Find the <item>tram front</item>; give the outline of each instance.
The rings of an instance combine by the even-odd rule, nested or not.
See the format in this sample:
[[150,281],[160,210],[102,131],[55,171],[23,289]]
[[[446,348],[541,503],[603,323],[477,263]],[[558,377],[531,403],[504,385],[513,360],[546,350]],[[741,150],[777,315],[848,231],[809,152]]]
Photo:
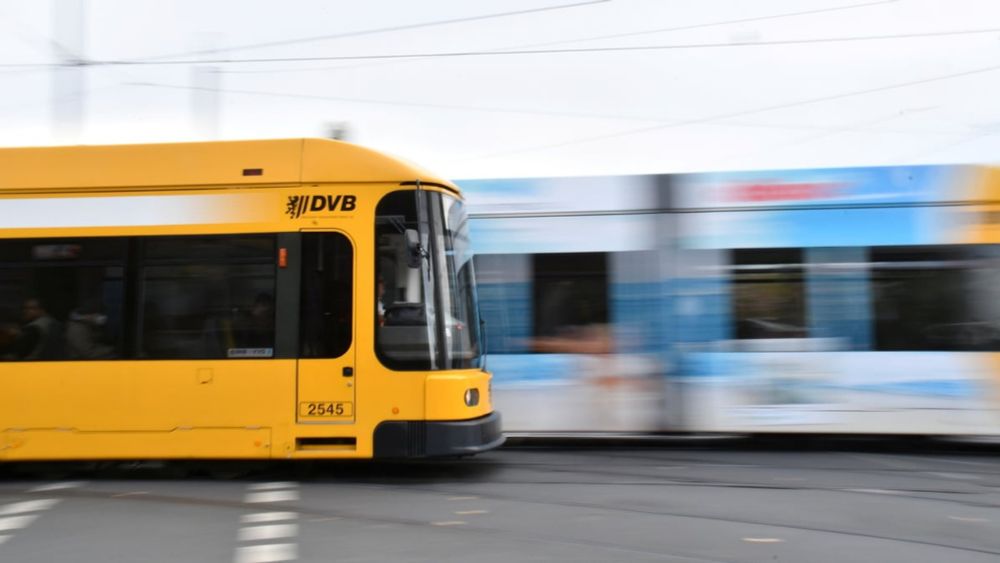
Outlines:
[[483,346],[466,209],[458,195],[442,187],[414,185],[385,194],[376,207],[375,228],[375,353],[379,363],[390,377],[417,393],[422,388],[423,416],[379,422],[374,433],[374,456],[379,457],[412,457],[470,455],[494,448],[503,443],[499,414],[492,409],[490,374],[484,370]]

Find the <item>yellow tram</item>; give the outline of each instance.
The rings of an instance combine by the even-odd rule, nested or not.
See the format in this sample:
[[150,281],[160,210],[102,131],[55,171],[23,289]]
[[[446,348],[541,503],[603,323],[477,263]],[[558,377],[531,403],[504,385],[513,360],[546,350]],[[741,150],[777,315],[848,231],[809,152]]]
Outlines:
[[454,185],[400,160],[350,144],[318,138],[265,141],[0,149],[0,460],[236,458],[350,458],[467,455],[502,444],[499,414],[492,410],[489,374],[485,370],[467,219],[460,192]]

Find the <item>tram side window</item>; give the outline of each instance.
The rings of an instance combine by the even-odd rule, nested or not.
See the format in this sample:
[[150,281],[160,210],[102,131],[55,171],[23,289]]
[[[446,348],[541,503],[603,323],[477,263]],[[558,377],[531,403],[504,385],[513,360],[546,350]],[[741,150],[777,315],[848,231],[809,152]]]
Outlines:
[[352,342],[353,308],[353,249],[348,238],[338,233],[304,233],[302,240],[302,270],[300,317],[300,356],[304,358],[337,358],[347,352]]
[[271,235],[236,235],[225,236],[151,237],[143,240],[140,280],[141,309],[139,350],[141,357],[153,359],[267,358],[274,356],[275,309],[275,237]]
[[122,238],[78,238],[74,239],[24,239],[0,241],[0,361],[95,360],[117,358],[122,356],[122,325],[124,305],[124,267],[127,251],[127,240]]
[[609,328],[608,253],[556,253],[552,254],[537,254],[532,256],[533,283],[533,348],[537,352],[574,353],[602,353],[607,351],[611,345]]
[[731,262],[732,304],[736,339],[804,338],[808,336],[805,313],[803,254],[802,249],[733,249]]
[[[417,212],[418,196],[424,203],[430,196],[425,193],[420,196],[410,191],[398,191],[386,195],[377,205],[375,237],[377,245],[376,264],[376,350],[382,363],[391,369],[402,370],[417,370],[434,369],[438,343],[435,328],[435,315],[434,288],[428,251],[431,247],[426,224],[421,228]],[[417,243],[419,249],[413,248],[413,242]],[[410,237],[420,238],[411,242]]]
[[486,352],[493,354],[514,354],[528,352],[532,332],[531,319],[532,298],[531,269],[531,256],[526,254],[493,255],[478,255],[474,258],[477,277],[480,309],[486,324],[485,337],[487,341]]
[[870,249],[872,292],[876,349],[889,351],[918,350],[983,351],[1000,350],[1000,252],[996,246],[970,246],[900,247],[883,247]]

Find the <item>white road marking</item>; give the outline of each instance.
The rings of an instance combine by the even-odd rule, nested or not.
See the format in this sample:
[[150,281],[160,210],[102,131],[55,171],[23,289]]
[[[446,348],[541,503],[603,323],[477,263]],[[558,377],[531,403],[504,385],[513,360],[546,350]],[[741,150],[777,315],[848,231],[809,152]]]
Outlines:
[[[995,464],[991,462],[987,462],[951,459],[935,457],[919,456],[913,456],[908,455],[904,456],[896,456],[905,459],[912,459],[956,464],[974,466],[995,467]],[[890,454],[881,454],[885,456]]]
[[692,465],[692,467],[699,468],[707,468],[705,467],[714,468],[756,468],[761,466],[753,464],[738,464],[716,463],[697,463]]
[[241,523],[246,524],[262,523],[289,520],[293,520],[297,518],[298,514],[294,512],[261,512],[241,516]]
[[264,525],[245,527],[239,530],[239,541],[243,541],[250,542],[295,537],[298,533],[298,524],[267,524]]
[[454,497],[450,497],[446,500],[453,501],[477,500],[480,498],[476,496],[452,496]]
[[39,499],[39,500],[16,502],[0,507],[0,516],[4,516],[31,512],[44,511],[59,503],[59,499]]
[[87,483],[83,481],[69,481],[65,482],[58,482],[40,486],[30,489],[29,492],[43,492],[67,489],[81,487]]
[[294,482],[266,482],[262,483],[251,484],[248,488],[251,490],[259,491],[281,489],[294,489],[299,485]]
[[881,489],[854,488],[844,489],[844,491],[872,494],[891,495],[897,495],[902,493],[900,491],[896,491]]
[[40,515],[34,514],[29,515],[12,516],[0,518],[0,531],[5,531],[19,529],[23,528],[29,525],[37,519]]
[[983,478],[978,475],[974,475],[958,473],[944,472],[928,472],[929,475],[931,475],[949,479],[962,480],[979,480]]
[[291,561],[297,559],[297,548],[295,544],[272,544],[268,545],[256,545],[240,547],[236,552],[235,563],[268,563],[286,561]]
[[486,514],[489,512],[486,510],[464,510],[460,511],[455,511],[454,514],[459,515],[477,515]]
[[[297,543],[293,543],[299,532],[299,525],[294,522],[299,516],[298,512],[286,511],[262,511],[241,515],[242,526],[238,533],[238,541],[245,543],[278,540],[286,543],[258,543],[251,545],[243,545],[237,548],[234,557],[235,563],[261,563],[283,561],[291,561],[297,559]],[[267,482],[250,484],[245,497],[245,503],[267,503],[293,501],[299,500],[298,483],[292,482]]]
[[868,462],[873,462],[892,469],[903,469],[907,470],[922,469],[922,467],[915,465],[911,462],[902,464],[898,462],[893,462],[892,459],[887,459],[889,456],[885,454],[878,454],[874,455],[864,454],[855,454],[844,452],[843,455]]
[[150,493],[147,491],[133,491],[131,492],[127,492],[119,493],[112,495],[112,498],[117,498],[133,496],[137,496],[146,495]]
[[[0,506],[0,531],[8,532],[24,528],[28,526],[41,516],[41,512],[49,509],[59,503],[61,499],[35,499],[37,500],[15,502]],[[0,535],[0,545],[9,540],[12,536],[8,534]]]
[[948,518],[956,521],[974,523],[983,523],[990,522],[990,520],[986,518],[972,517],[948,516]]
[[437,526],[452,526],[463,525],[467,523],[463,521],[438,521],[436,522],[431,522],[432,525]]
[[750,543],[784,543],[785,540],[778,538],[763,538],[743,537],[742,541]]
[[245,502],[250,503],[265,503],[278,502],[295,501],[299,500],[299,493],[295,490],[277,490],[273,491],[266,491],[254,492],[247,494]]

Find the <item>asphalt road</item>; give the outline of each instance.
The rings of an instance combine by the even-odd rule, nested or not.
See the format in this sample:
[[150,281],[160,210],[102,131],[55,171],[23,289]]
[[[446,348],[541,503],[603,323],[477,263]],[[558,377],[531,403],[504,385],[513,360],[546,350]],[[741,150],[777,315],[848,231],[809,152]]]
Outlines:
[[1000,448],[974,453],[892,449],[888,454],[878,447],[799,450],[669,444],[626,448],[508,448],[467,460],[409,464],[363,463],[281,464],[247,468],[233,465],[211,466],[215,475],[185,474],[200,469],[179,465],[101,468],[16,466],[0,480],[0,558],[1,562],[165,562],[338,561],[347,562],[474,561],[478,563],[522,561],[673,561],[1000,562]]

